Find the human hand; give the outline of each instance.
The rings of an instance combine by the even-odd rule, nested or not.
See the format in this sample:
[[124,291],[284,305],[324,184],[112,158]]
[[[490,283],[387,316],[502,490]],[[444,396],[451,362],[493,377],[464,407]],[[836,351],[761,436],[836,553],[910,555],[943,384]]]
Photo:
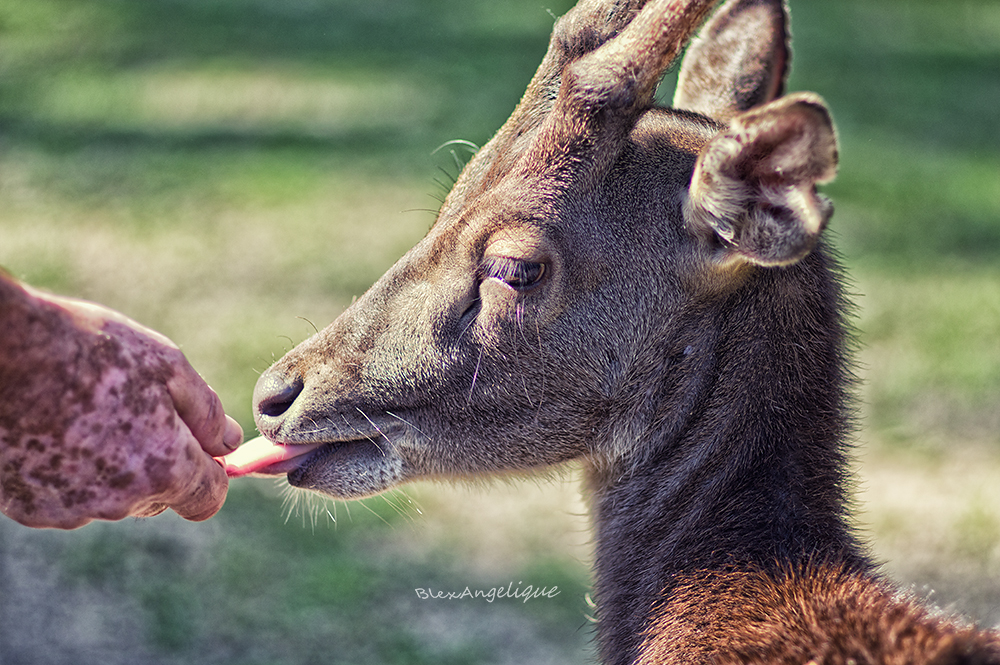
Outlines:
[[95,519],[116,520],[127,516],[150,517],[170,507],[187,520],[204,520],[215,514],[224,502],[229,482],[221,464],[213,459],[237,448],[243,437],[241,427],[225,414],[220,400],[170,340],[105,307],[87,302],[47,295],[19,285],[0,273],[0,511],[30,527],[76,528]]

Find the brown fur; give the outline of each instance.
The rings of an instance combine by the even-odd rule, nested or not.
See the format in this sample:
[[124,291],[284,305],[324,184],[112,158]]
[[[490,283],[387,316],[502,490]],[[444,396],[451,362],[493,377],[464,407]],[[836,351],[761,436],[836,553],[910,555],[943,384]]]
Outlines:
[[994,663],[1000,661],[1000,636],[981,633],[974,627],[924,607],[883,580],[820,564],[776,576],[756,571],[734,571],[686,576],[680,581],[647,632],[637,663],[644,665],[681,663],[822,665],[878,663],[884,665],[905,665],[914,663],[955,664]]

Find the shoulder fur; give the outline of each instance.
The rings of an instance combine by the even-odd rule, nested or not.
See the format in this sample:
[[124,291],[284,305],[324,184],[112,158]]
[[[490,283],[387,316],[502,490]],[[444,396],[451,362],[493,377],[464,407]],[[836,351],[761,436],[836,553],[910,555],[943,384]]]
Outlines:
[[645,638],[638,662],[646,665],[675,663],[845,665],[977,664],[1000,663],[1000,633],[979,630],[933,610],[875,576],[850,572],[838,567],[816,566],[778,576],[761,572],[704,573],[688,576],[663,604]]

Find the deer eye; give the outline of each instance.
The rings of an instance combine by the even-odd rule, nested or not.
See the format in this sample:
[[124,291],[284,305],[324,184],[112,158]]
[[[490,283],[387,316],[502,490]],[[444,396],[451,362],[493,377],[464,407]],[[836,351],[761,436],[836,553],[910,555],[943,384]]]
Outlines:
[[499,280],[516,290],[521,291],[528,290],[542,279],[546,272],[546,267],[544,263],[528,261],[514,258],[497,256],[486,258],[481,268],[481,278],[486,279],[491,278]]

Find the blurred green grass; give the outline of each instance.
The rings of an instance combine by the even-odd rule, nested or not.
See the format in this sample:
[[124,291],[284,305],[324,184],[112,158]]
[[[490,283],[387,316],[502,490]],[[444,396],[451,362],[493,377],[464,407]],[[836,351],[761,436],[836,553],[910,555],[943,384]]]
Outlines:
[[[483,144],[510,113],[544,51],[552,22],[571,2],[405,0],[0,0],[0,264],[35,285],[108,303],[175,339],[250,433],[250,396],[257,374],[297,342],[332,319],[427,230],[455,161],[436,147],[453,138]],[[795,55],[790,89],[816,90],[830,103],[841,134],[841,175],[826,189],[838,207],[831,228],[858,295],[864,410],[862,494],[870,504],[864,517],[900,578],[928,579],[957,598],[975,589],[969,609],[985,620],[1000,622],[1000,505],[989,492],[1000,474],[1000,187],[1000,5],[993,0],[792,0]],[[368,509],[341,504],[335,528],[318,506],[284,523],[280,499],[268,483],[240,481],[219,517],[199,526],[161,517],[146,522],[97,525],[72,533],[34,533],[0,521],[0,662],[308,663],[315,662],[578,662],[586,659],[586,523],[572,489],[503,488],[483,494],[419,485],[406,492],[424,511],[373,500]],[[481,605],[416,602],[414,586],[485,587],[519,581],[566,586],[556,602]],[[942,507],[933,517],[905,512],[930,496]],[[62,641],[45,634],[54,617],[73,628]]]

